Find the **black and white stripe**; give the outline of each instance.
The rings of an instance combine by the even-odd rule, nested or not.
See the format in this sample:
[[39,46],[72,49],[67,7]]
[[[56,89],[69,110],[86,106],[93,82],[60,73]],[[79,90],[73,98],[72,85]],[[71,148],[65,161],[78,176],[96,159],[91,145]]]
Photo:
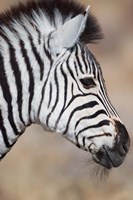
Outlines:
[[[111,126],[109,125],[114,119],[120,121],[119,117],[115,110],[108,99],[104,81],[100,66],[86,45],[88,43],[101,38],[102,36],[99,25],[96,20],[92,15],[88,14],[88,10],[84,11],[84,7],[71,1],[53,0],[55,1],[40,0],[37,2],[33,2],[14,8],[10,11],[0,15],[0,157],[2,158],[10,149],[16,141],[18,137],[23,133],[26,127],[32,123],[40,123],[46,129],[62,133],[66,137],[78,146],[86,150],[91,144],[86,144],[86,139],[91,140],[94,138],[111,137],[111,133],[101,131]],[[54,35],[63,26],[72,19],[78,20],[78,15],[80,21],[83,17],[84,23],[84,28],[78,38],[77,36],[74,44],[70,46],[71,42],[71,38],[66,38],[68,47],[63,46],[59,53],[58,48],[54,51],[53,45],[55,41]],[[80,80],[85,78],[89,78],[93,79],[94,87],[87,90],[83,86]],[[113,136],[114,126],[109,130],[111,130]],[[64,45],[65,41],[61,42]],[[68,43],[70,39],[70,45]]]

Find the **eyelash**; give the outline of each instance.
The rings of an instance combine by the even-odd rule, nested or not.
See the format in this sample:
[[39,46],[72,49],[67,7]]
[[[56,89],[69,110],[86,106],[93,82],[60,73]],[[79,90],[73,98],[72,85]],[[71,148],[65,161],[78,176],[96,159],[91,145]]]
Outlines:
[[82,84],[85,89],[90,89],[96,86],[96,83],[95,83],[93,78],[89,78],[88,77],[80,79],[81,84]]

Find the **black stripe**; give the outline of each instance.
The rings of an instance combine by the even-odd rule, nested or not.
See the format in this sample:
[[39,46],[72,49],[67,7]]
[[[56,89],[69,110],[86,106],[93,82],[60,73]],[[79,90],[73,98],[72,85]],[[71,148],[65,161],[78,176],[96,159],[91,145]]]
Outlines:
[[[110,114],[107,107],[108,107],[105,101],[103,101],[105,100],[101,98],[102,97],[103,97],[104,96],[100,93],[102,92],[98,93],[101,94],[99,95],[95,95],[97,94],[90,93],[90,95],[93,95],[97,97],[105,109],[108,115],[109,117],[110,115]],[[102,96],[100,97],[100,95],[101,95]]]
[[22,95],[23,97],[22,90],[22,86],[21,73],[19,67],[19,66],[16,59],[15,50],[13,46],[12,46],[10,42],[8,42],[9,48],[10,61],[12,70],[13,70],[13,73],[15,80],[17,91],[17,100],[19,115],[19,117],[23,124],[25,125],[25,123],[23,119],[22,110],[22,97],[23,99]]
[[68,79],[66,74],[65,73],[62,68],[63,67],[63,63],[61,67],[61,72],[64,78],[64,106],[62,107],[65,107],[67,98],[68,82]]
[[0,160],[1,160],[5,157],[8,152],[7,150],[7,152],[1,155],[0,156]]
[[28,36],[28,40],[29,39],[32,50],[33,55],[34,55],[37,62],[40,68],[40,80],[42,80],[44,73],[44,63],[39,54],[37,51],[36,46],[34,46],[34,44],[32,36],[25,26],[24,24],[21,24],[23,27]]
[[107,95],[106,87],[105,86],[103,77],[102,72],[100,66],[99,67],[98,79],[100,86],[101,90],[103,95],[102,96],[104,99],[109,110],[109,112],[111,112],[115,115],[113,116],[118,116],[118,115],[112,105]]
[[64,79],[64,100],[62,96],[62,98],[64,103],[58,118],[57,119],[56,123],[55,124],[55,130],[61,117],[63,112],[64,112],[65,104],[66,106],[67,95],[68,85],[68,81],[67,76],[63,70],[62,66],[63,68],[63,63],[61,66],[61,72]]
[[50,42],[50,41],[53,37],[52,36],[53,32],[51,32],[48,37],[47,44],[48,49],[51,49]]
[[30,21],[29,22],[36,32],[37,32],[38,36],[38,43],[40,46],[41,42],[41,33],[37,26],[33,23]]
[[37,30],[38,36],[38,43],[40,46],[41,42],[41,33],[39,29],[35,26],[34,25],[36,32]]
[[83,97],[90,95],[88,94],[79,94],[77,95],[73,95],[71,99],[66,106],[65,109],[65,111],[76,98],[82,97],[85,98]]
[[75,108],[71,113],[67,123],[66,128],[63,134],[66,134],[68,130],[69,126],[69,124],[72,118],[75,113],[75,112],[86,109],[95,107],[95,106],[99,104],[95,101],[90,101],[92,102],[87,103]]
[[1,111],[0,112],[0,127],[1,133],[3,137],[4,143],[7,148],[10,148],[11,146],[8,140],[8,139],[5,127],[4,128],[4,123]]
[[22,123],[25,124],[24,119],[23,121],[22,110],[22,85],[21,74],[18,63],[17,64],[17,60],[14,47],[13,46],[10,42],[8,38],[3,34],[2,35],[2,36],[6,42],[9,47],[9,51],[10,61],[11,65],[10,65],[12,69],[15,80],[17,91],[17,100],[19,115],[19,117]]
[[77,77],[79,76],[78,73],[76,62],[74,60],[74,66],[76,71]]
[[103,106],[104,104],[101,98],[99,98],[101,97],[96,94],[92,93],[86,93],[84,94],[80,94],[73,96],[65,108],[65,111],[69,106],[76,98],[83,97],[83,99],[86,95],[86,97],[89,96],[93,96],[97,98],[101,103]]
[[59,117],[58,117],[56,122],[55,125],[55,129],[56,131],[56,127],[58,126],[58,123],[64,111],[66,105],[67,97],[68,83],[68,81],[67,76],[63,70],[62,66],[63,68],[63,63],[61,67],[61,72],[64,79],[64,97],[63,101],[64,103],[59,115]]
[[50,66],[52,66],[53,61],[51,56],[48,50],[46,48],[44,43],[44,47],[43,45],[45,55],[46,55],[50,62]]
[[107,114],[105,111],[106,110],[100,110],[98,111],[93,114],[89,116],[83,117],[76,122],[75,129],[76,129],[78,125],[82,120],[86,120],[87,118],[87,120],[92,119],[94,119],[98,116],[102,114],[108,115]]
[[12,98],[9,87],[7,80],[7,79],[4,68],[4,63],[2,55],[0,53],[0,83],[3,91],[3,95],[8,105],[8,118],[11,125],[14,131],[14,132],[16,135],[21,134],[18,131],[14,121],[13,115],[12,104]]
[[56,91],[56,97],[55,102],[51,111],[48,115],[47,117],[46,124],[48,127],[48,122],[51,115],[54,111],[57,105],[59,98],[59,85],[57,75],[57,69],[56,67],[54,74],[54,79],[57,93]]
[[46,80],[42,89],[42,95],[39,107],[38,112],[38,119],[40,114],[40,113],[43,101],[45,93],[45,87],[47,83],[51,70],[53,62],[53,60],[50,54],[46,48],[44,43],[44,51],[45,55],[44,56],[46,55],[49,60],[50,64],[50,67]]
[[5,154],[4,152],[1,156],[0,154],[0,160],[4,158],[9,151],[10,151],[12,146],[17,142],[17,138],[16,141],[15,141],[11,144],[10,145],[9,149],[8,147]]
[[92,73],[94,74],[94,78],[97,78],[96,70],[97,72],[95,65],[94,66],[94,61],[92,59],[92,70],[93,72]]
[[103,133],[105,134],[100,134],[92,136],[90,136],[86,139],[90,140],[97,137],[103,137],[104,136],[111,137],[113,136],[109,133]]
[[86,52],[84,48],[83,50],[82,57],[85,67],[86,71],[87,74],[88,70],[88,64],[85,57],[86,56]]
[[40,68],[40,80],[42,80],[44,73],[44,63],[39,54],[37,51],[36,47],[34,45],[33,40],[31,36],[29,36],[30,43],[32,50],[33,53]]
[[104,120],[102,121],[97,124],[90,126],[87,127],[79,131],[77,135],[79,135],[81,133],[90,129],[97,128],[99,128],[106,125],[107,126],[111,123],[107,120]]
[[102,97],[104,98],[106,106],[109,108],[110,111],[110,107],[106,100],[107,93],[106,95],[105,93],[104,86],[103,86],[101,78],[102,74],[101,75],[100,70],[98,74],[97,73],[97,78],[100,86]]
[[83,147],[85,147],[85,142],[86,138],[84,136],[82,140],[83,144]]
[[79,149],[80,147],[80,145],[78,139],[79,139],[76,135],[75,137],[76,141],[76,145]]
[[50,86],[49,97],[48,108],[49,108],[52,98],[52,93],[53,89],[52,91],[52,85],[50,81],[50,85],[49,88]]
[[80,88],[76,78],[75,77],[72,70],[71,71],[70,65],[72,64],[69,65],[71,55],[71,53],[66,61],[67,68],[71,76],[74,80],[74,82],[75,82],[77,86],[79,91],[83,94],[83,92]]
[[103,104],[105,108],[107,113],[108,113],[108,116],[112,115],[110,113],[110,108],[105,98],[105,97],[101,91],[99,93],[101,97],[103,100]]
[[72,83],[71,88],[72,97],[76,96],[74,94],[74,83]]
[[82,65],[79,59],[79,57],[78,53],[79,55],[78,48],[76,45],[76,50],[75,55],[79,68],[82,74],[84,74],[84,72],[82,68]]
[[29,76],[29,80],[30,78],[29,83],[29,95],[30,93],[29,98],[29,109],[28,107],[29,117],[30,115],[31,109],[31,105],[34,94],[34,80],[33,73],[29,58],[27,54],[27,52],[24,46],[24,43],[21,39],[20,41],[20,45],[23,58],[24,58],[25,64],[26,65]]
[[43,101],[45,94],[45,87],[46,85],[50,74],[51,68],[50,68],[49,72],[43,87],[42,90],[41,95],[41,99],[38,111],[38,119],[40,114],[40,113]]

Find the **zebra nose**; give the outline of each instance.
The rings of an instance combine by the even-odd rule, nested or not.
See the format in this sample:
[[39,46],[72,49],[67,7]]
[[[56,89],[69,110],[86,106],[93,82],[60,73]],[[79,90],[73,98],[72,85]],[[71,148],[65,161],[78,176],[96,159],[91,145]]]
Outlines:
[[117,137],[116,135],[114,146],[111,148],[105,145],[104,144],[94,156],[93,154],[93,160],[97,163],[109,169],[113,168],[111,167],[116,167],[120,166],[123,162],[127,153],[128,153],[130,145],[130,139],[127,131],[124,125],[119,122],[115,122],[115,124],[117,132]]
[[125,156],[128,152],[130,147],[130,139],[127,131],[124,125],[117,121],[115,122],[116,126],[116,129],[118,134],[117,135],[116,139],[115,148],[116,148],[118,149],[121,156]]

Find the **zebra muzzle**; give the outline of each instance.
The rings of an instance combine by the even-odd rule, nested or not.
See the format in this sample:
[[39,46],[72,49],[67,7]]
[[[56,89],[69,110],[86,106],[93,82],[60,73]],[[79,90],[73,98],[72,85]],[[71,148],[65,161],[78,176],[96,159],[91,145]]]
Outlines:
[[125,154],[126,156],[125,152],[122,156],[121,152],[120,154],[118,150],[115,150],[115,151],[107,147],[103,146],[103,147],[99,149],[99,151],[95,154],[93,156],[93,160],[100,165],[105,167],[109,169],[110,169],[114,167],[119,167],[123,162],[125,158]]
[[129,150],[130,146],[130,139],[127,131],[124,125],[119,122],[116,122],[117,130],[117,137],[116,135],[114,146],[111,148],[105,145],[102,146],[93,156],[93,160],[97,163],[109,169],[111,169],[113,167],[119,167],[123,162],[124,161],[127,154]]

